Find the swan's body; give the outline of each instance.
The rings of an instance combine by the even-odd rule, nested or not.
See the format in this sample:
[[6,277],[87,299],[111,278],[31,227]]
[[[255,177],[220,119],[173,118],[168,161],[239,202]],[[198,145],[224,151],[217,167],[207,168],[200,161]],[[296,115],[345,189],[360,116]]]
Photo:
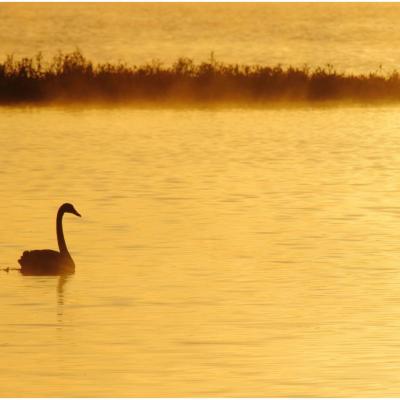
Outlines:
[[21,266],[21,273],[25,275],[56,275],[74,273],[75,269],[74,261],[72,260],[71,256],[67,257],[63,256],[60,252],[45,249],[47,250],[41,250],[25,251],[18,261]]
[[57,229],[57,237],[59,248],[59,252],[52,250],[41,250],[25,251],[18,261],[21,266],[21,273],[25,275],[51,275],[70,274],[75,272],[75,264],[67,248],[64,237],[62,225],[63,213],[71,213],[80,217],[80,215],[71,204],[65,202],[59,209],[57,215],[56,227]]

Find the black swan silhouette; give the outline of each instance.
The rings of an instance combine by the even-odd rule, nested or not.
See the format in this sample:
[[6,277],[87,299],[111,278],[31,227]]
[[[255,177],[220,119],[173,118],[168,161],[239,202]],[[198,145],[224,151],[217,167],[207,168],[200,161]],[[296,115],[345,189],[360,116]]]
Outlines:
[[41,250],[25,251],[18,261],[21,266],[21,273],[25,275],[53,275],[72,274],[75,270],[75,265],[73,259],[69,253],[65,242],[62,225],[62,220],[64,213],[70,213],[80,217],[82,216],[77,212],[72,204],[65,203],[58,210],[56,222],[57,240],[58,240],[59,252],[52,250]]

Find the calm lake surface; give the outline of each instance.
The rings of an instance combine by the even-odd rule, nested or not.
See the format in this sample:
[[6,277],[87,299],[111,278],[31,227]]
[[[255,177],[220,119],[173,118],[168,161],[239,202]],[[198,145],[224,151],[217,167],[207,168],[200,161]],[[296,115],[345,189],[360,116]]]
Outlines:
[[0,273],[0,396],[399,396],[400,340],[400,123],[398,107],[353,107],[325,108],[225,109],[201,109],[197,110],[113,108],[0,108],[0,265],[14,267],[23,249],[56,248],[55,217],[59,204],[70,201],[84,217],[64,216],[66,241],[77,265],[74,277],[25,277],[14,271]]

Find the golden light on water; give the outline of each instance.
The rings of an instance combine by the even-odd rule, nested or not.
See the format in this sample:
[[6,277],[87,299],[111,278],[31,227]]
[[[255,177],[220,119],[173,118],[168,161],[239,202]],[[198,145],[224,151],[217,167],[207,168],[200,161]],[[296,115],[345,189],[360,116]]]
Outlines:
[[[0,347],[0,395],[5,396],[139,396],[182,397],[305,396],[399,396],[399,361],[399,201],[400,142],[397,104],[286,103],[264,105],[199,103],[195,105],[95,103],[45,105],[32,102],[0,106],[0,267],[16,267],[23,250],[57,249],[55,222],[58,206],[70,201],[83,217],[64,216],[65,239],[77,268],[72,276],[23,276],[16,271],[0,272]],[[51,57],[58,48],[70,53],[77,45],[92,62],[117,62],[118,58],[140,64],[157,57],[169,64],[182,55],[205,61],[212,50],[224,61],[249,63],[323,66],[332,57],[340,69],[360,74],[380,63],[395,65],[398,4],[248,4],[93,4],[1,4],[0,51],[24,57],[45,50]],[[373,21],[381,21],[378,34]],[[19,40],[15,29],[22,26]]]

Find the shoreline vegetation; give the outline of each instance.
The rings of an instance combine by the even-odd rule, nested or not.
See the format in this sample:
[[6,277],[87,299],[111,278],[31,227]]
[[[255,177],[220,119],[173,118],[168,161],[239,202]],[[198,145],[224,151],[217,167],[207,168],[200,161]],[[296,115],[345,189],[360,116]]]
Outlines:
[[147,103],[162,104],[167,103],[190,104],[251,104],[300,103],[356,102],[354,103],[400,102],[400,75],[397,71],[387,74],[378,71],[367,74],[351,74],[339,73],[331,66],[312,68],[305,66],[300,68],[292,67],[228,64],[216,61],[212,53],[209,61],[196,64],[190,58],[180,58],[168,68],[158,61],[139,66],[130,66],[124,63],[109,63],[95,64],[84,57],[80,50],[68,54],[59,53],[47,63],[40,52],[36,57],[16,59],[12,56],[7,56],[4,62],[0,62],[0,105],[9,105],[22,103],[35,104],[64,103]]

